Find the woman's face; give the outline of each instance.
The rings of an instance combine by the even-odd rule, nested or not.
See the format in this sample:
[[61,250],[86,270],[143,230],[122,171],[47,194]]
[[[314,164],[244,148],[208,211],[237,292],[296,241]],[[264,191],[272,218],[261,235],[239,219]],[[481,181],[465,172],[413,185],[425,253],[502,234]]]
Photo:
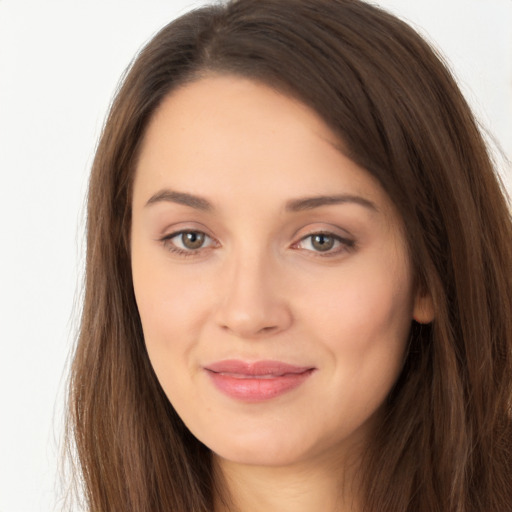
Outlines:
[[241,463],[278,466],[342,456],[364,441],[377,422],[379,409],[401,371],[412,318],[427,322],[431,315],[427,299],[415,295],[401,221],[387,195],[376,181],[335,147],[336,139],[321,119],[306,106],[263,85],[231,76],[212,76],[187,85],[167,97],[151,121],[142,146],[134,180],[131,242],[133,282],[149,357],[165,393],[191,432],[222,458]]

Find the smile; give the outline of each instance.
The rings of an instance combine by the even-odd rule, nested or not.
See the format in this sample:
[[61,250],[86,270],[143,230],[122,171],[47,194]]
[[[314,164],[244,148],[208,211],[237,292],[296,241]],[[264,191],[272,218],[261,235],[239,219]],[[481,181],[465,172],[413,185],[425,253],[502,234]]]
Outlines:
[[260,361],[252,363],[236,360],[227,360],[209,364],[204,368],[216,388],[224,394],[235,399],[248,402],[257,402],[272,399],[300,386],[316,369],[312,367],[301,367],[277,361]]

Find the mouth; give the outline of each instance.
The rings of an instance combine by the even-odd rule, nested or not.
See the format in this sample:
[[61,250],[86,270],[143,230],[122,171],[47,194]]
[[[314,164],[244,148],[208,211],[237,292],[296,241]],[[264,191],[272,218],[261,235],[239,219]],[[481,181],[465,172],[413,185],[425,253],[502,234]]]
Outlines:
[[226,395],[237,400],[249,402],[257,402],[271,399],[293,390],[299,386],[311,376],[316,368],[309,366],[298,366],[278,361],[259,361],[250,363],[237,360],[227,360],[208,364],[204,369],[217,389]]

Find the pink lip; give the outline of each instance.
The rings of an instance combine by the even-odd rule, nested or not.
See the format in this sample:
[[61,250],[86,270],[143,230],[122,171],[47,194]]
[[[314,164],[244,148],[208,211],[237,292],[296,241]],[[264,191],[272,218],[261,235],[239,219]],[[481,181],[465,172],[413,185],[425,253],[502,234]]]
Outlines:
[[239,400],[253,402],[267,400],[278,396],[299,386],[312,374],[315,368],[311,367],[301,367],[277,361],[260,361],[252,363],[236,360],[225,360],[206,365],[205,369],[216,387],[226,395]]

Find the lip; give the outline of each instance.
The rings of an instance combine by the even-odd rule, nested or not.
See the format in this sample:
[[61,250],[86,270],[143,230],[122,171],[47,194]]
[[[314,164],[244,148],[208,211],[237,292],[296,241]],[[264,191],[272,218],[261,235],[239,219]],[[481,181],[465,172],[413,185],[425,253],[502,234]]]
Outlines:
[[218,390],[230,397],[238,400],[250,402],[265,401],[279,396],[300,386],[313,372],[316,368],[307,366],[298,366],[278,361],[267,361],[247,362],[239,360],[224,360],[206,365],[204,369]]

